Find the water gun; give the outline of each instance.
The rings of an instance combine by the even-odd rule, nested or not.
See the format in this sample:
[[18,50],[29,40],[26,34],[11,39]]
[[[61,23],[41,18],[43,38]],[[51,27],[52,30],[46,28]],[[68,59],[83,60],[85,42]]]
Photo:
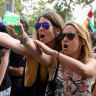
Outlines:
[[[20,22],[20,16],[15,13],[13,13],[8,11],[7,10],[3,16],[4,22],[6,22],[7,25],[13,25],[13,26],[18,22]],[[19,32],[19,27],[16,27],[14,28],[16,33],[18,34]]]

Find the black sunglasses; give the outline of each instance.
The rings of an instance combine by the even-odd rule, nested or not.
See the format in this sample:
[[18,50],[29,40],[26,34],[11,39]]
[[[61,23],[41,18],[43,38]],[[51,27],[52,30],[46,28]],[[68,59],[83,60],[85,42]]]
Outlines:
[[59,35],[61,40],[63,40],[67,35],[68,40],[73,40],[76,34],[74,33],[60,33]]
[[45,22],[46,23],[36,23],[35,25],[35,29],[38,31],[42,24],[42,27],[46,30],[48,30],[50,26],[50,24]]

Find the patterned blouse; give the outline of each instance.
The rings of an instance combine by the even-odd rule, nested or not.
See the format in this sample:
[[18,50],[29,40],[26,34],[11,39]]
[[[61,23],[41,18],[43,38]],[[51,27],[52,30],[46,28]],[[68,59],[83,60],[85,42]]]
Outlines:
[[[81,80],[81,76],[80,75],[76,73],[73,75],[67,72],[67,70],[63,69],[65,70],[61,71],[61,67],[59,65],[59,67],[56,79],[55,91],[53,92],[55,92],[55,96],[91,96],[91,84],[88,79],[84,80]],[[49,91],[49,87],[47,86],[45,94],[45,96],[50,96],[48,95]],[[50,83],[50,80],[49,81]]]

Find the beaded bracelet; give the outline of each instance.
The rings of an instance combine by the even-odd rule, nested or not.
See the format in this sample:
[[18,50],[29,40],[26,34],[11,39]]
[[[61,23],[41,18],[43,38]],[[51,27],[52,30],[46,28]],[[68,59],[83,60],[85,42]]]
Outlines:
[[27,35],[24,39],[25,40],[20,41],[20,44],[23,44],[27,42],[29,38]]

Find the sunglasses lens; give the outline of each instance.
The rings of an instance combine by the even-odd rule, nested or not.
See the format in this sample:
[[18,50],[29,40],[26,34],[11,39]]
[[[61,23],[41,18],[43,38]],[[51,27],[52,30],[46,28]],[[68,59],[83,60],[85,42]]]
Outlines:
[[69,40],[73,40],[75,36],[75,34],[73,33],[69,33],[68,32],[67,37]]
[[49,30],[50,24],[49,23],[42,23],[42,27],[47,30],[48,28]]
[[59,34],[60,40],[63,40],[65,38],[66,34],[67,33],[61,33]]
[[66,33],[68,34],[64,33],[61,33],[59,34],[60,40],[63,40],[67,34],[67,38],[70,40],[73,40],[75,36],[75,34],[73,33]]
[[36,23],[35,25],[35,29],[38,30],[40,28],[41,24],[40,23]]

